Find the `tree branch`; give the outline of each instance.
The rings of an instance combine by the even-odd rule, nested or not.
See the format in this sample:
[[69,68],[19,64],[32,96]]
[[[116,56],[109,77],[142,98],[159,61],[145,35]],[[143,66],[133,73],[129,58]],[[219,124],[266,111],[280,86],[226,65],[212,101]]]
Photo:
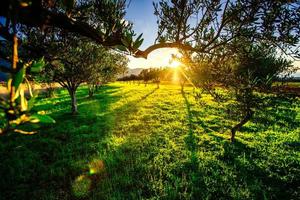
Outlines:
[[183,44],[178,42],[175,42],[171,43],[163,43],[155,44],[150,46],[146,49],[142,51],[143,50],[139,50],[133,55],[138,58],[140,57],[146,59],[151,52],[158,49],[163,48],[179,48],[183,50],[190,51],[198,51],[195,48],[190,45],[186,44]]

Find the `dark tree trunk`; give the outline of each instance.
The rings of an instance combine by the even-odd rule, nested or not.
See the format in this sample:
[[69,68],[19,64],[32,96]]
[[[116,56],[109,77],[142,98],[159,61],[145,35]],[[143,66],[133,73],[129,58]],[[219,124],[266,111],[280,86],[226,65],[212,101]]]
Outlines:
[[96,87],[95,85],[89,85],[89,96],[90,98],[93,97],[94,93],[95,93]]
[[94,93],[93,89],[91,88],[89,88],[89,96],[90,98],[93,97]]
[[46,92],[46,96],[50,98],[51,98],[55,96],[54,93],[55,89],[52,83],[48,83],[47,85]]
[[101,87],[101,83],[97,83],[95,87],[95,90],[96,92],[99,91],[100,87]]
[[54,89],[52,88],[47,88],[46,96],[50,98],[54,97]]
[[247,112],[244,118],[237,124],[233,127],[231,129],[231,137],[230,139],[232,143],[234,142],[235,138],[236,131],[239,131],[241,127],[247,123],[252,117],[254,112],[251,110],[247,111]]
[[76,93],[76,89],[68,89],[71,99],[71,110],[72,114],[76,114],[78,112],[77,105]]

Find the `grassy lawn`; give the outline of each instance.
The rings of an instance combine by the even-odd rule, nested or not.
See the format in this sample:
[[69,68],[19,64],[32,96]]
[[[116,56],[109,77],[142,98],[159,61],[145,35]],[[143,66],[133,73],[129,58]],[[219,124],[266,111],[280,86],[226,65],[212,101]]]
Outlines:
[[58,90],[56,98],[42,98],[34,109],[38,111],[43,110],[56,120],[57,124],[37,127],[38,133],[34,135],[23,135],[13,134],[0,137],[0,199],[196,199],[300,199],[300,100],[294,103],[283,99],[275,99],[277,106],[255,114],[255,118],[236,134],[237,141],[231,145],[229,141],[229,128],[234,122],[225,115],[226,107],[213,102],[210,96],[204,96],[200,103],[196,102],[191,88],[185,88],[185,94],[181,92],[179,86],[163,85],[158,89],[153,85],[134,85],[115,83],[103,87],[92,99],[87,97],[88,89],[82,86],[77,92],[79,114],[75,116],[70,115],[70,98],[65,90]]

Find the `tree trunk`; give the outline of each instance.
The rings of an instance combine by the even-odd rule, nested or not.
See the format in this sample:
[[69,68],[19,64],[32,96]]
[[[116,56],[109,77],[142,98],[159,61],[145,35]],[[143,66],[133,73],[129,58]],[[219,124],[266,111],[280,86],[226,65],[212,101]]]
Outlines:
[[78,112],[77,105],[76,93],[76,89],[71,89],[70,88],[69,93],[71,97],[71,110],[72,114],[76,114]]
[[46,96],[50,98],[54,97],[54,91],[55,89],[52,83],[47,83],[47,84],[46,88],[47,86],[46,91]]
[[98,92],[101,86],[101,83],[97,83],[95,87],[95,91]]
[[90,98],[93,97],[94,93],[96,89],[96,86],[94,85],[89,85],[89,96]]
[[50,98],[54,97],[54,89],[52,88],[47,88],[46,91],[46,95],[49,99]]
[[[17,37],[15,23],[13,26],[13,33],[14,31],[13,40],[13,45],[12,62],[12,69],[15,70],[17,69],[18,57],[18,39]],[[14,98],[17,87],[16,89],[13,83],[13,81],[9,84],[11,84],[11,90],[9,91],[10,93],[10,110],[14,110]]]
[[185,83],[183,82],[181,82],[180,86],[181,84],[181,91],[183,92],[184,91],[184,87]]
[[89,96],[90,98],[93,97],[94,92],[92,88],[89,88]]
[[236,131],[239,131],[241,127],[247,123],[252,117],[254,112],[251,110],[247,111],[247,112],[244,118],[237,124],[233,127],[231,129],[231,137],[230,139],[232,143],[234,142],[235,138]]

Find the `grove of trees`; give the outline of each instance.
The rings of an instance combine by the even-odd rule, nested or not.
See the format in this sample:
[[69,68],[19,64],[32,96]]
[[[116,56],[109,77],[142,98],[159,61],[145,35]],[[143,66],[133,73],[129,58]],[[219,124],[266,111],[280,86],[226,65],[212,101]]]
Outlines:
[[[130,5],[137,3],[141,5],[147,1],[133,0],[5,0],[0,2],[0,197],[8,199],[299,199],[299,132],[300,88],[297,82],[297,93],[282,89],[279,80],[286,81],[300,69],[292,63],[300,57],[300,0],[152,0],[153,15],[156,19],[157,31],[156,39],[146,47],[142,46],[149,33],[136,32],[135,25],[126,14]],[[160,67],[142,68],[139,74],[131,74],[129,69],[131,58],[147,59],[152,52],[164,48],[176,48],[179,53],[172,56],[169,67]],[[39,92],[34,86],[47,86]],[[176,68],[171,62],[181,63]],[[139,15],[132,15],[139,21]]]
[[[127,61],[124,55],[128,54],[138,57],[146,58],[153,51],[160,48],[179,48],[182,52],[182,58],[186,60],[185,65],[192,68],[197,74],[190,73],[189,79],[197,86],[201,85],[210,92],[219,83],[235,92],[235,98],[241,105],[244,114],[243,119],[232,131],[233,138],[236,130],[252,117],[252,98],[255,89],[270,86],[273,78],[289,68],[290,64],[281,57],[284,54],[295,58],[299,56],[300,14],[300,6],[298,1],[275,1],[271,0],[263,1],[256,0],[246,1],[240,0],[236,1],[230,0],[223,1],[207,0],[161,0],[153,4],[154,8],[154,13],[157,17],[158,33],[155,43],[144,50],[139,49],[143,41],[142,34],[137,35],[133,30],[133,24],[124,19],[126,12],[126,0],[99,0],[77,1],[72,0],[62,1],[58,0],[42,1],[29,0],[23,1],[12,0],[1,2],[0,16],[4,19],[0,27],[0,35],[3,39],[1,43],[8,48],[1,48],[1,57],[11,63],[11,68],[1,66],[1,70],[11,75],[7,81],[9,91],[8,98],[1,100],[1,109],[5,112],[6,126],[11,128],[11,124],[37,121],[37,119],[31,119],[29,109],[25,106],[28,99],[24,98],[24,90],[21,86],[26,83],[26,74],[31,71],[39,71],[44,66],[44,72],[67,89],[72,99],[72,112],[77,113],[76,100],[76,90],[81,83],[86,82],[90,84],[90,95],[92,96],[95,86],[99,83],[104,83],[114,79],[118,73],[123,73]],[[159,86],[163,73],[158,69],[145,70],[141,75],[145,83],[151,80]],[[46,63],[37,62],[43,56]],[[256,57],[266,50],[267,54]],[[214,91],[210,93],[214,96],[219,97]],[[182,80],[182,87],[186,79],[186,75]]]

